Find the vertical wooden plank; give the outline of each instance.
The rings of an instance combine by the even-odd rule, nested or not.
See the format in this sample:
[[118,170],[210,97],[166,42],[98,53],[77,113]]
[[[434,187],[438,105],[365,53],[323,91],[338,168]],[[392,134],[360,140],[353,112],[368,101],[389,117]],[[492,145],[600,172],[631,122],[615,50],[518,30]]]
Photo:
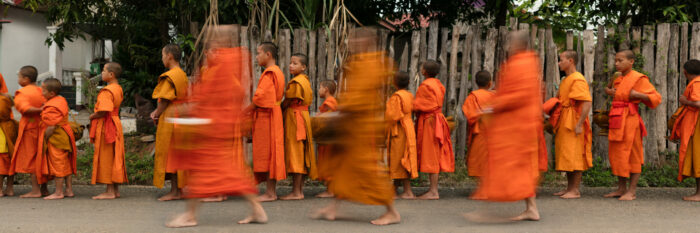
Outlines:
[[420,31],[420,39],[419,43],[420,54],[420,58],[418,66],[419,66],[418,70],[419,72],[418,76],[419,80],[416,87],[425,79],[420,73],[420,66],[422,66],[422,63],[426,61],[427,59],[427,43],[428,45],[427,38],[427,29],[425,28],[421,28]]
[[496,41],[498,33],[499,33],[497,29],[493,28],[489,28],[487,32],[486,39],[484,42],[484,59],[483,70],[485,70],[492,74],[494,73],[494,64],[496,45]]
[[546,36],[546,29],[544,28],[540,28],[542,29],[538,29],[538,42],[539,46],[538,49],[538,53],[540,61],[540,69],[542,73],[542,79],[545,80],[544,76],[545,72],[544,68],[545,66]]
[[[680,32],[680,36],[679,65],[681,68],[688,60],[688,49],[689,45],[688,41],[688,37],[689,23],[685,22],[681,24]],[[687,84],[687,79],[683,77],[681,77],[679,81],[679,95],[683,93],[685,88]],[[678,71],[682,73],[681,69]]]
[[[469,79],[471,63],[471,48],[474,35],[472,31],[474,27],[465,25],[463,31],[466,35],[462,45],[462,67],[460,75],[459,91],[459,98],[457,106],[462,106],[471,88],[471,83]],[[456,114],[458,122],[457,129],[457,143],[459,146],[464,145],[466,146],[458,147],[455,151],[455,156],[458,156],[462,158],[465,156],[464,150],[460,151],[459,148],[466,149],[467,131],[467,121],[463,114]],[[457,108],[460,113],[462,108]]]
[[583,66],[584,68],[583,73],[585,78],[589,85],[592,85],[594,73],[595,50],[594,45],[595,47],[595,43],[594,32],[591,30],[585,30],[583,33],[583,54],[579,54],[579,60],[583,60]]
[[700,59],[700,22],[694,22],[692,25],[692,34],[690,46],[690,51],[689,56],[690,54],[690,59]]
[[[585,60],[584,58],[583,60],[583,46],[584,48],[583,41],[584,36],[582,32],[578,37],[578,42],[576,48],[577,53],[579,56],[579,58],[576,65],[576,69],[579,71],[583,71],[583,67],[582,67]],[[589,81],[592,79],[586,79]],[[591,49],[593,46],[594,45],[591,45]],[[593,37],[592,34],[591,37]]]
[[[301,49],[301,40],[302,36],[301,35],[301,30],[303,29],[297,28],[296,28],[291,31],[293,34],[291,38],[292,41],[291,50],[292,48],[291,53],[300,53]],[[288,40],[289,40],[289,38],[285,38]]]
[[509,20],[509,24],[508,26],[510,31],[513,31],[518,29],[518,19],[515,17],[510,17]]
[[[529,34],[530,29],[529,24],[525,23],[520,23],[518,29],[518,30],[523,31],[524,31]],[[528,48],[532,48],[533,45],[531,40],[530,42],[529,40],[528,44]]]
[[[655,67],[654,76],[650,77],[658,92],[664,97],[669,97],[668,92],[668,85],[667,81],[668,71],[669,50],[670,40],[670,24],[667,23],[657,24],[656,50]],[[656,137],[654,137],[658,145],[658,149],[655,160],[650,160],[652,163],[656,161],[657,165],[662,164],[664,159],[663,156],[658,156],[659,153],[665,151],[667,147],[665,138],[667,129],[667,106],[668,100],[661,102],[657,107],[655,119],[654,117],[655,124],[653,128],[656,133]],[[655,154],[652,152],[650,156],[653,159]]]
[[539,47],[537,37],[538,30],[538,26],[535,24],[533,24],[530,32],[530,39],[531,49],[537,51],[537,50]]
[[310,40],[307,29],[301,29],[300,32],[301,33],[300,36],[301,37],[300,42],[301,42],[300,47],[299,53],[300,53],[304,54],[308,56],[309,54],[309,49],[308,51],[309,44],[309,40]]
[[307,30],[308,38],[308,61],[307,72],[310,77],[313,96],[312,102],[310,106],[310,112],[313,113],[317,112],[319,99],[317,98],[318,94],[318,84],[320,81],[319,77],[317,73],[316,59],[317,37],[316,31],[312,30]]
[[408,68],[409,60],[408,51],[409,43],[407,42],[408,43],[404,43],[404,45],[400,47],[402,47],[401,55],[399,61],[399,70],[401,71],[408,72]]
[[328,39],[328,45],[326,46],[327,50],[326,57],[326,75],[327,79],[335,80],[337,85],[336,94],[340,88],[339,78],[335,76],[335,72],[336,58],[337,57],[336,50],[336,42],[334,39],[337,34],[337,29],[330,29],[330,35]]
[[641,42],[642,28],[637,26],[633,27],[631,29],[632,44],[630,45],[635,53],[638,54],[641,52]]
[[419,70],[420,48],[420,31],[415,29],[412,33],[411,42],[411,54],[409,70],[409,74],[411,78],[409,89],[414,95],[419,84],[420,77]]
[[476,88],[475,78],[475,74],[482,69],[483,42],[482,32],[481,25],[476,24],[473,29],[474,35],[472,41],[473,45],[472,46],[471,60],[472,58],[471,67],[471,86]]
[[320,82],[329,79],[326,75],[326,52],[327,38],[325,29],[319,28],[316,32],[317,36],[317,40],[316,55],[315,59],[317,60],[316,67],[316,78],[317,82],[314,86],[314,92],[316,103],[314,107],[316,111],[322,102],[318,93]]
[[390,59],[395,60],[395,38],[394,36],[390,36],[388,51],[388,56]]
[[608,77],[611,77],[616,71],[614,64],[614,60],[616,52],[615,47],[615,29],[611,27],[608,27],[607,30],[606,45],[608,57],[607,58],[607,69]]
[[558,49],[556,43],[554,43],[552,29],[547,27],[546,32],[546,67],[546,74],[545,78],[546,82],[546,99],[550,98],[556,95],[556,89],[558,88],[560,80],[560,75],[558,65]]
[[[642,108],[642,118],[644,119],[648,134],[644,142],[645,160],[649,161],[649,164],[654,165],[658,157],[658,144],[655,138],[658,137],[662,137],[665,135],[657,135],[655,128],[657,113],[658,111],[646,108]],[[642,54],[645,59],[643,68],[643,72],[646,72],[650,78],[650,80],[654,85],[655,73],[654,59],[655,59],[654,53],[655,29],[654,25],[644,25],[643,38]],[[658,85],[656,87],[658,92],[659,90]]]
[[569,30],[567,31],[566,32],[566,50],[573,50],[574,48],[574,35],[573,31]]
[[[670,27],[670,32],[668,62],[668,66],[667,85],[668,89],[667,93],[668,97],[663,99],[667,101],[667,116],[672,116],[679,105],[678,100],[679,94],[679,90],[685,88],[679,88],[680,72],[681,70],[678,63],[679,57],[679,32],[680,26],[677,24],[672,24]],[[677,144],[670,142],[667,142],[668,150],[673,151],[677,151],[678,149]],[[664,135],[668,135],[668,131],[667,133],[666,130]]]
[[[440,52],[438,57],[438,61],[441,63],[440,70],[440,75],[439,73],[438,78],[443,84],[443,85],[447,86],[449,78],[448,69],[448,58],[447,53],[449,44],[448,42],[449,32],[449,28],[445,27],[440,30],[441,31],[440,46]],[[445,101],[447,101],[447,98],[445,98]],[[442,109],[445,110],[445,108]]]
[[629,42],[630,42],[628,27],[626,25],[622,24],[619,24],[617,28],[617,32],[621,39],[619,42],[620,42],[620,50],[624,50],[631,49]]
[[[605,29],[601,24],[597,29],[597,41],[595,49],[594,72],[594,80],[593,85],[590,86],[592,91],[593,105],[593,111],[605,111],[608,109],[607,102],[607,96],[605,93],[604,89],[608,81],[607,75],[605,71],[606,67],[605,61],[607,56],[606,50]],[[608,140],[607,136],[600,136],[598,132],[602,129],[595,124],[593,124],[592,151],[594,158],[601,158],[607,165],[608,145]],[[608,69],[615,69],[612,67],[608,67]]]
[[281,38],[279,42],[281,45],[279,49],[280,53],[279,54],[280,60],[278,61],[278,65],[281,68],[285,75],[285,86],[292,77],[289,72],[289,64],[291,57],[292,48],[291,47],[291,41],[292,41],[290,29],[281,29],[280,39]]
[[[242,71],[242,84],[245,89],[245,94],[244,105],[249,105],[251,98],[251,94],[250,90],[251,90],[252,79],[253,79],[251,70],[252,68],[252,59],[256,59],[254,57],[250,57],[251,60],[244,60],[243,63],[241,73]],[[243,25],[239,33],[240,41],[240,46],[245,49],[249,48],[248,27]]]
[[252,83],[251,93],[255,93],[254,92],[257,87],[259,79],[260,78],[262,69],[255,58],[257,55],[257,45],[258,47],[260,41],[259,34],[251,31],[250,34],[250,48],[252,60],[253,74],[253,79],[252,77],[253,85]]
[[[432,60],[437,60],[438,58],[438,47],[439,31],[440,29],[438,20],[434,19],[429,21],[429,31],[427,47],[427,59]],[[441,46],[445,46],[445,44],[441,42]],[[443,39],[444,42],[447,39]]]
[[505,47],[507,39],[508,33],[508,28],[504,26],[502,26],[498,28],[499,31],[497,47],[497,59],[495,65],[495,71],[493,75],[494,79],[494,85],[497,81],[496,78],[498,77],[495,73],[497,73],[501,64],[505,61],[506,57],[506,49]]
[[[455,23],[452,28],[452,34],[450,40],[451,41],[449,51],[449,61],[442,66],[449,66],[448,71],[449,76],[447,86],[448,90],[447,97],[447,102],[444,106],[448,107],[446,112],[448,116],[452,116],[457,120],[457,124],[459,124],[459,116],[464,114],[461,113],[461,105],[457,105],[459,94],[458,96],[459,76],[457,70],[459,39],[461,32],[461,23]],[[457,131],[451,131],[451,139],[453,143],[453,151],[459,152],[464,151],[464,142],[458,141],[457,137],[458,133]],[[446,27],[443,32],[444,39],[448,37],[447,32],[448,32]],[[443,43],[444,50],[447,50],[447,43]]]

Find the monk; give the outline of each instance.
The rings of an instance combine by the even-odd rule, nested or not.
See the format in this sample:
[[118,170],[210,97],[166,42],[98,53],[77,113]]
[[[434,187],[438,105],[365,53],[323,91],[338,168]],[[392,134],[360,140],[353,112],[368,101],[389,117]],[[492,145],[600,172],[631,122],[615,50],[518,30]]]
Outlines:
[[306,175],[313,180],[318,178],[317,166],[309,114],[309,106],[312,102],[313,98],[313,93],[309,79],[305,72],[307,67],[308,59],[304,54],[296,53],[291,56],[289,68],[291,74],[296,76],[288,82],[285,94],[285,99],[283,103],[284,109],[285,153],[286,169],[287,173],[292,173],[293,180],[291,193],[279,198],[282,200],[297,200],[304,199],[302,188],[304,182],[303,175]]
[[[650,82],[647,76],[634,70],[635,54],[630,50],[624,50],[617,53],[615,57],[615,69],[623,75],[614,80],[612,88],[606,87],[606,93],[614,97],[609,115],[609,158],[613,175],[618,176],[618,189],[603,197],[619,197],[619,200],[627,201],[636,199],[636,193],[637,183],[640,177],[644,160],[642,139],[646,134],[646,129],[639,111],[638,103],[643,103],[653,109],[661,103],[662,97]],[[626,186],[629,179],[629,187]]]
[[153,91],[152,98],[158,100],[158,106],[151,114],[151,118],[157,125],[155,154],[154,156],[153,185],[159,188],[163,188],[166,175],[170,178],[171,184],[171,191],[157,200],[161,201],[177,200],[181,198],[181,189],[185,184],[185,176],[183,172],[169,169],[168,162],[171,139],[174,125],[162,119],[174,116],[179,103],[183,102],[187,97],[187,93],[189,82],[187,75],[180,67],[179,63],[181,56],[180,46],[173,44],[168,44],[162,50],[162,63],[169,70],[158,77],[158,84]]
[[683,66],[683,74],[689,80],[683,95],[678,99],[681,105],[679,114],[674,125],[670,139],[680,141],[679,156],[679,164],[678,180],[681,181],[685,178],[693,177],[696,181],[696,193],[682,198],[686,201],[700,201],[700,128],[698,118],[698,109],[700,109],[700,78],[700,60],[693,59],[686,62]]
[[401,182],[403,185],[403,192],[397,195],[398,198],[405,199],[415,199],[416,197],[411,189],[411,179],[418,178],[418,162],[417,158],[415,128],[413,122],[412,112],[413,102],[413,95],[407,90],[410,82],[409,75],[405,72],[398,72],[394,77],[393,84],[397,91],[393,93],[387,102],[384,116],[387,126],[387,143],[388,161],[390,178],[396,182]]
[[[501,66],[495,95],[491,105],[483,110],[484,114],[492,113],[486,116],[486,134],[488,157],[485,173],[481,178],[481,182],[477,193],[483,193],[487,201],[502,202],[509,202],[525,200],[527,209],[519,215],[508,219],[512,221],[531,220],[536,221],[540,219],[535,200],[535,193],[540,173],[539,158],[540,150],[539,141],[542,128],[542,121],[541,74],[538,56],[535,52],[528,50],[529,33],[525,31],[510,32],[507,46],[509,57]],[[464,215],[469,219],[475,221],[481,221],[483,216],[474,212]]]
[[9,92],[5,81],[4,78],[0,72],[0,94],[7,94]]
[[74,134],[68,122],[69,107],[65,98],[59,95],[61,88],[61,84],[59,80],[54,78],[48,78],[42,82],[42,94],[47,100],[42,108],[38,146],[42,171],[42,175],[54,178],[55,186],[55,192],[43,199],[48,200],[62,199],[65,197],[73,197],[72,183],[70,177],[77,173],[76,160],[77,151],[76,147]]
[[126,173],[125,160],[124,140],[122,126],[119,116],[119,112],[120,106],[124,97],[122,89],[118,83],[118,79],[123,71],[120,64],[111,62],[104,65],[101,76],[103,81],[109,83],[99,91],[96,102],[94,112],[90,117],[91,122],[90,133],[90,139],[94,146],[94,151],[91,184],[106,184],[106,191],[91,198],[93,199],[113,199],[121,197],[117,185],[128,182]]
[[[11,118],[13,102],[9,97],[0,94],[0,197],[5,196],[14,196],[14,191],[13,187],[14,177],[10,175],[11,160],[14,153],[14,144],[17,138],[17,123]],[[5,187],[3,190],[3,181],[7,178]]]
[[[248,66],[250,59],[247,47],[231,47],[230,40],[221,40],[228,37],[219,35],[208,43],[211,48],[207,52],[207,68],[203,72],[199,82],[194,87],[191,102],[194,106],[188,111],[189,116],[201,119],[207,119],[211,123],[191,126],[179,124],[174,135],[173,156],[170,160],[174,168],[187,170],[188,174],[188,181],[183,190],[184,197],[188,199],[186,211],[166,223],[166,227],[186,227],[198,225],[197,214],[202,198],[215,197],[226,195],[242,195],[251,206],[252,212],[248,217],[238,222],[239,224],[254,223],[263,223],[267,222],[267,216],[261,204],[256,199],[257,190],[254,179],[245,163],[241,130],[242,113],[245,94],[242,77],[242,68]],[[223,33],[224,27],[216,30]]]
[[36,85],[37,71],[35,67],[31,66],[23,66],[18,73],[18,84],[23,87],[15,93],[14,106],[22,115],[19,124],[17,141],[15,143],[15,153],[11,160],[10,175],[17,173],[27,173],[31,174],[31,180],[32,188],[30,192],[19,197],[23,198],[36,198],[49,194],[46,185],[38,186],[46,182],[46,178],[42,176],[37,157],[38,157],[37,145],[40,127],[39,127],[41,107],[46,101],[42,94],[41,88]]
[[418,117],[416,124],[417,130],[417,151],[419,167],[421,172],[429,174],[430,186],[427,192],[418,197],[419,199],[430,200],[439,200],[438,185],[439,172],[454,172],[454,155],[449,128],[446,119],[442,112],[442,107],[444,102],[445,88],[436,77],[440,69],[440,64],[433,60],[429,60],[423,63],[421,72],[425,79],[418,88],[415,99],[413,103],[413,108]]
[[385,63],[390,59],[385,57],[384,52],[377,52],[377,36],[376,29],[360,28],[352,30],[348,42],[351,56],[347,60],[345,75],[346,81],[345,90],[339,98],[341,101],[338,107],[340,114],[338,130],[343,133],[339,135],[339,143],[333,145],[332,164],[337,165],[333,170],[330,190],[335,194],[336,200],[317,212],[311,217],[329,220],[335,220],[338,206],[341,200],[356,202],[369,205],[382,205],[386,207],[386,212],[380,217],[370,222],[375,225],[385,225],[399,223],[401,219],[399,214],[394,205],[394,193],[390,178],[385,168],[380,164],[383,159],[378,146],[382,139],[384,121],[380,116],[383,111],[381,95],[384,82],[390,74],[390,65]]
[[[337,101],[334,96],[336,91],[336,84],[334,80],[325,80],[319,83],[319,97],[324,100],[319,108],[321,114],[333,112],[337,111]],[[334,166],[330,164],[331,158],[331,153],[332,149],[331,145],[318,144],[317,162],[318,164],[318,174],[319,180],[324,181],[327,188],[331,179],[330,175]],[[334,197],[334,195],[328,188],[327,190],[316,195],[316,197],[325,198]]]
[[[488,156],[486,137],[484,134],[485,128],[481,119],[483,113],[483,109],[488,106],[495,95],[490,89],[492,85],[491,74],[487,71],[483,70],[476,73],[475,80],[478,88],[470,93],[465,100],[462,109],[464,115],[467,120],[468,134],[467,141],[468,149],[466,159],[468,174],[470,176],[479,178],[485,175]],[[485,199],[484,194],[474,193],[469,198],[476,200],[481,200]]]
[[276,188],[276,184],[278,180],[286,179],[285,161],[284,152],[284,139],[283,118],[280,105],[283,97],[285,84],[284,75],[280,68],[276,65],[277,53],[277,48],[272,42],[264,42],[257,46],[256,60],[259,65],[265,68],[260,78],[252,100],[252,104],[247,108],[246,112],[252,112],[253,116],[253,131],[252,135],[253,145],[253,169],[257,182],[267,181],[266,192],[258,197],[258,200],[264,202],[277,200]]
[[592,141],[592,133],[588,117],[591,109],[592,99],[587,81],[582,74],[576,71],[576,66],[578,59],[578,54],[572,50],[563,51],[559,56],[559,68],[568,75],[561,82],[559,89],[558,98],[560,102],[560,115],[554,128],[555,138],[555,152],[556,170],[566,172],[568,184],[566,189],[553,194],[564,199],[571,199],[580,198],[580,185],[583,171],[587,170],[593,166],[591,149]]

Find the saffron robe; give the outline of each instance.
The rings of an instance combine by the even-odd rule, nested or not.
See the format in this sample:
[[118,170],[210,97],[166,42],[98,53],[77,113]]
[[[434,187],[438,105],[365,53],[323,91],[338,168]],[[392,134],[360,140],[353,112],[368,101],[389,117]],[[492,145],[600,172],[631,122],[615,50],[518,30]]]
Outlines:
[[430,173],[449,172],[454,172],[454,155],[449,128],[446,119],[442,112],[442,108],[444,101],[445,89],[438,79],[434,78],[427,78],[419,85],[413,104],[413,109],[419,117],[416,124],[417,130],[417,152],[420,172]]
[[[675,123],[671,135],[671,139],[680,141],[678,166],[679,167],[677,180],[681,181],[686,177],[700,177],[700,127],[696,126],[700,123],[698,120],[698,109],[691,106],[684,106]],[[700,101],[700,79],[696,78],[688,83],[683,94],[687,99],[689,101]]]
[[[619,77],[614,81],[613,86],[616,90],[613,100],[612,107],[609,114],[609,156],[612,172],[615,176],[625,177],[629,177],[631,173],[641,173],[642,165],[644,162],[642,137],[646,136],[646,130],[638,108],[640,102],[653,109],[661,103],[662,98],[646,76],[636,71],[632,70],[627,75]],[[649,96],[650,101],[630,100],[630,95],[631,89]]]
[[388,126],[387,130],[387,145],[389,172],[391,179],[410,179],[418,177],[418,162],[416,146],[416,140],[415,129],[412,116],[413,96],[409,91],[401,89],[395,92],[389,99],[386,104],[385,117]]
[[12,113],[12,109],[13,103],[11,99],[5,96],[0,96],[0,175],[10,175],[11,160],[13,156],[14,152],[14,144],[17,138],[17,130],[18,126],[16,122],[11,118]]
[[253,97],[252,101],[256,108],[253,113],[253,170],[256,174],[256,178],[259,183],[268,179],[281,180],[286,178],[284,151],[284,139],[283,118],[280,105],[284,94],[285,83],[284,78],[284,74],[278,66],[275,65],[265,68],[261,76]]
[[487,125],[486,132],[488,156],[486,172],[482,177],[478,192],[486,196],[488,201],[518,201],[534,196],[540,174],[540,136],[543,132],[542,105],[539,57],[533,52],[527,51],[512,55],[501,67],[495,94],[492,104],[493,108],[493,114],[484,116]]
[[309,106],[312,102],[313,98],[313,93],[309,79],[305,74],[300,74],[289,81],[285,94],[284,106],[286,107],[284,111],[284,149],[286,172],[293,173],[308,174],[311,179],[318,179],[318,173],[309,114]]
[[16,91],[14,101],[15,107],[22,115],[19,123],[17,140],[15,143],[15,152],[11,160],[10,175],[17,173],[30,173],[36,175],[40,182],[45,182],[46,177],[42,177],[40,165],[37,161],[38,155],[37,146],[39,131],[40,114],[24,114],[29,108],[38,108],[42,106],[46,100],[43,96],[41,88],[33,84],[24,87]]
[[482,111],[484,107],[488,106],[495,95],[494,92],[482,89],[478,89],[471,92],[466,98],[462,107],[463,114],[467,120],[468,128],[468,135],[467,142],[468,148],[466,165],[468,170],[468,175],[477,177],[482,176],[485,172],[488,153],[485,135],[483,133],[485,129],[481,121]]
[[[46,101],[42,108],[41,117],[40,130],[38,140],[38,150],[41,160],[42,175],[50,177],[64,177],[77,173],[76,159],[77,153],[74,134],[68,122],[69,107],[65,98],[59,95]],[[52,125],[56,127],[52,135],[48,136],[48,140],[45,140],[45,130]]]
[[[324,181],[330,181],[331,177],[332,169],[336,166],[330,165],[331,157],[331,152],[332,150],[331,145],[320,145],[320,144],[316,146],[318,147],[317,155],[317,159],[318,167],[317,165],[318,173],[318,179]],[[332,96],[328,96],[324,101],[319,108],[319,113],[333,112],[337,110],[337,102],[336,98]]]
[[168,159],[170,156],[170,147],[174,124],[166,122],[166,118],[176,117],[176,108],[187,98],[188,87],[189,83],[187,75],[181,68],[177,67],[170,70],[160,75],[158,80],[158,84],[153,91],[152,98],[161,101],[161,99],[169,100],[170,104],[166,108],[159,117],[157,126],[154,161],[153,178],[153,185],[159,188],[164,187],[165,177],[166,173],[177,173],[178,184],[178,188],[185,187],[185,175],[182,171],[178,171],[168,168]]
[[347,63],[345,91],[341,93],[339,109],[341,117],[339,121],[340,143],[333,145],[334,155],[332,156],[333,164],[338,165],[333,169],[332,180],[329,185],[329,190],[339,199],[373,205],[389,205],[393,203],[394,192],[392,183],[386,168],[381,165],[383,157],[378,146],[383,135],[384,121],[381,117],[382,110],[381,106],[383,101],[381,95],[383,88],[383,83],[391,74],[389,65],[384,62],[390,60],[381,52],[368,52],[370,53],[354,54],[348,58]]
[[582,133],[577,135],[574,130],[581,114],[583,103],[592,101],[588,85],[583,75],[579,72],[575,72],[568,76],[561,82],[558,95],[560,100],[561,108],[559,119],[554,127],[555,137],[555,159],[556,163],[555,167],[557,171],[564,171],[568,172],[577,171],[585,171],[593,166],[591,146],[592,144],[592,132],[588,117],[584,120]]
[[108,112],[105,117],[91,120],[90,139],[94,146],[93,165],[91,183],[112,184],[128,183],[125,162],[124,140],[122,126],[119,116],[119,111],[123,98],[123,91],[119,84],[114,83],[106,86],[99,91],[95,105],[94,112]]
[[0,75],[0,93],[7,93],[9,92],[5,81],[3,76],[2,75],[1,73]]

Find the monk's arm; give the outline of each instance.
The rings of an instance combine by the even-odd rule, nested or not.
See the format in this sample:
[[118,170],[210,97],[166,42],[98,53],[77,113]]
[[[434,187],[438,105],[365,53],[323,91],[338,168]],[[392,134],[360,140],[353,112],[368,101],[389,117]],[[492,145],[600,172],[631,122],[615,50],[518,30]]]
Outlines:
[[591,101],[585,101],[587,102],[583,102],[581,108],[581,114],[575,128],[577,134],[582,132],[582,128],[583,124],[588,117],[588,113],[589,114],[591,109],[592,103]]
[[169,106],[170,102],[170,100],[166,99],[159,99],[157,107],[151,114],[151,119],[155,121],[158,119],[165,109]]
[[40,108],[35,107],[32,107],[28,108],[25,112],[24,110],[23,114],[38,114],[42,112],[42,109]]
[[700,101],[694,101],[688,100],[686,96],[681,96],[679,99],[679,103],[684,105],[693,107],[698,108],[700,108]]
[[105,111],[98,111],[100,112],[96,112],[90,115],[89,119],[91,120],[96,119],[102,118],[106,116],[109,112]]
[[55,125],[53,126],[48,126],[45,132],[45,138],[48,139],[55,131],[56,127]]
[[631,90],[630,94],[630,98],[632,99],[636,99],[649,102],[650,100],[649,96],[640,92],[634,91],[636,90]]

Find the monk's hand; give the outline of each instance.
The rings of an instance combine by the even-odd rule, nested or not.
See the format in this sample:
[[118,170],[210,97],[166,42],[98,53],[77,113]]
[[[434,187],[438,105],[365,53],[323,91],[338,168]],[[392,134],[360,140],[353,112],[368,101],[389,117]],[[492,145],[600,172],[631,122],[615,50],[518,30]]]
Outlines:
[[616,88],[606,88],[608,87],[605,88],[606,94],[613,96],[615,94],[616,90]]
[[630,97],[636,99],[642,99],[647,95],[644,95],[644,94],[634,90],[631,90],[630,93]]
[[690,101],[688,101],[686,96],[682,95],[679,98],[679,103],[684,105],[688,105],[688,102]]
[[158,115],[157,110],[153,111],[150,115],[150,117],[154,123],[155,124],[157,124],[159,116],[159,113]]
[[583,131],[582,124],[577,124],[575,128],[575,130],[574,130],[576,135],[581,134]]
[[487,107],[483,108],[481,112],[483,113],[481,114],[492,114],[494,111],[493,107]]
[[48,140],[50,136],[54,133],[56,127],[54,126],[51,126],[47,127],[47,128],[45,132],[45,136],[44,134],[46,140]]

